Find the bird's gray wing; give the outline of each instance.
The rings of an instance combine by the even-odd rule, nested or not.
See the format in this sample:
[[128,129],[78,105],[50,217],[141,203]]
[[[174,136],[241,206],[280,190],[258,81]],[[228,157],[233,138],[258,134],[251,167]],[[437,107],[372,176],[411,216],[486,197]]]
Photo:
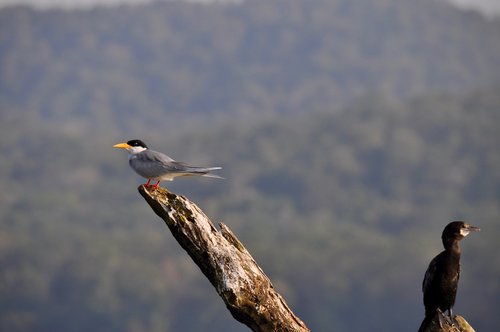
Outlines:
[[130,166],[140,175],[146,178],[154,178],[158,177],[167,173],[178,173],[183,171],[184,169],[181,164],[166,155],[162,153],[150,150],[146,150],[134,156],[130,159]]
[[178,162],[166,155],[156,151],[146,150],[134,156],[134,158],[130,158],[130,165],[138,174],[146,178],[155,178],[170,173],[190,175],[191,174],[204,174],[214,169],[220,169],[218,168],[214,168],[194,167],[182,162]]
[[187,163],[175,161],[175,160],[164,154],[159,152],[148,150],[148,159],[153,159],[161,163],[165,170],[168,170],[168,172],[176,173],[199,174],[203,174],[215,170],[221,169],[221,167],[205,167],[193,166]]

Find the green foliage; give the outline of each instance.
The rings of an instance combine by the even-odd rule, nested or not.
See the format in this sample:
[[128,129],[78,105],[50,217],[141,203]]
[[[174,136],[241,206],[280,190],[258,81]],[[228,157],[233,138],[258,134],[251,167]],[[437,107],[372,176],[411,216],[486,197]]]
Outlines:
[[429,260],[442,249],[439,238],[444,224],[453,219],[466,219],[484,230],[464,241],[463,270],[456,309],[478,330],[499,331],[498,308],[500,263],[490,254],[498,252],[500,180],[499,120],[500,99],[498,82],[500,50],[499,21],[487,21],[472,13],[463,13],[433,1],[273,1],[257,0],[234,4],[201,5],[172,2],[85,11],[35,11],[20,7],[0,10],[0,331],[247,331],[232,319],[215,292],[134,189],[141,181],[128,167],[124,153],[111,148],[114,143],[137,137],[178,160],[208,166],[223,166],[224,181],[205,179],[182,179],[166,185],[196,202],[214,221],[223,220],[240,238],[296,312],[314,331],[415,331],[423,315],[420,284]]
[[[152,126],[172,130],[191,123],[201,117],[204,123],[218,116],[278,113],[282,114],[299,113],[328,109],[333,105],[344,105],[367,93],[378,91],[397,98],[412,96],[431,89],[461,90],[498,80],[500,72],[497,60],[500,56],[500,22],[486,20],[477,14],[462,12],[433,0],[418,1],[404,0],[375,1],[367,0],[306,1],[298,0],[253,0],[235,4],[192,5],[177,1],[161,2],[147,6],[128,6],[69,12],[53,10],[41,12],[15,7],[0,11],[0,99],[6,111],[24,111],[64,126],[71,122],[72,130],[83,132],[118,129],[139,134]],[[171,115],[168,120],[158,122],[166,113]]]
[[[451,219],[466,219],[484,229],[464,242],[464,271],[456,310],[469,318],[477,328],[498,326],[493,310],[499,293],[496,279],[500,266],[476,257],[499,248],[494,233],[499,234],[497,225],[500,152],[497,145],[500,101],[494,88],[461,97],[443,94],[430,95],[404,103],[389,102],[372,95],[339,112],[317,114],[287,119],[278,117],[252,124],[235,122],[202,132],[173,137],[168,146],[185,160],[225,166],[222,173],[228,180],[182,179],[167,185],[173,191],[188,194],[216,221],[223,220],[236,232],[295,310],[315,331],[335,326],[338,331],[377,330],[377,326],[399,330],[418,325],[422,310],[420,288],[421,277],[430,258],[440,250],[439,236],[443,226]],[[3,188],[12,188],[2,193],[0,248],[2,328],[19,331],[32,330],[163,331],[241,329],[231,318],[207,282],[168,234],[167,230],[134,190],[138,181],[128,168],[125,155],[112,149],[109,137],[70,135],[34,125],[28,120],[11,119],[2,124]],[[151,146],[163,151],[160,136]],[[394,306],[400,308],[402,314],[394,318]],[[480,291],[473,280],[482,280]],[[188,318],[198,312],[199,319]]]

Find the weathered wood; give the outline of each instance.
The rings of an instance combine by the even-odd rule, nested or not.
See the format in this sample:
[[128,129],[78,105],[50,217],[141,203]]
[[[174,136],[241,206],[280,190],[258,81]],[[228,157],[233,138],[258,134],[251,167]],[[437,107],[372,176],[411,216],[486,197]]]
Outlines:
[[420,326],[419,332],[475,332],[475,331],[462,316],[457,315],[453,316],[453,321],[446,315],[444,315],[439,309],[430,321],[423,320],[421,328]]
[[141,185],[138,190],[158,216],[164,220],[176,240],[182,246],[212,284],[235,319],[250,327],[253,331],[264,332],[304,332],[309,330],[303,322],[292,312],[283,299],[275,290],[271,282],[250,254],[226,225],[220,223],[220,231],[217,230],[207,216],[194,204],[185,197],[174,194],[163,188],[148,187]]

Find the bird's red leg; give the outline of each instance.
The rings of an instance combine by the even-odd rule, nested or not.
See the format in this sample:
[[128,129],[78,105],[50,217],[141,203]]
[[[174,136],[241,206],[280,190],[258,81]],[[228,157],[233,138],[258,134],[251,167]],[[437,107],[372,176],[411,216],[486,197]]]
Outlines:
[[153,184],[153,187],[156,188],[159,186],[160,180],[157,180],[157,182],[154,186]]
[[148,179],[147,184],[146,182],[145,186],[149,186],[151,181],[151,179]]

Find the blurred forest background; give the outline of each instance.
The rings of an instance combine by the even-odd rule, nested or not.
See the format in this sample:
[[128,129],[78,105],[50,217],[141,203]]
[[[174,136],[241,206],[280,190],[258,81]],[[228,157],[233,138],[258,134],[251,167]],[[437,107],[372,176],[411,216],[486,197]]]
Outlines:
[[209,179],[182,179],[163,185],[194,200],[215,221],[222,220],[237,234],[299,317],[314,331],[358,332],[416,331],[423,317],[421,282],[429,260],[441,250],[440,232],[450,220],[463,219],[483,229],[463,241],[462,274],[455,312],[466,317],[477,331],[500,331],[500,241],[500,19],[489,18],[434,0],[250,0],[204,4],[178,1],[82,10],[34,10],[24,6],[0,9],[0,331],[152,331],[249,331],[231,317],[214,290],[135,190],[142,181],[128,166],[126,154],[111,148],[113,144],[137,137],[178,160],[208,166],[223,166],[224,181]]

